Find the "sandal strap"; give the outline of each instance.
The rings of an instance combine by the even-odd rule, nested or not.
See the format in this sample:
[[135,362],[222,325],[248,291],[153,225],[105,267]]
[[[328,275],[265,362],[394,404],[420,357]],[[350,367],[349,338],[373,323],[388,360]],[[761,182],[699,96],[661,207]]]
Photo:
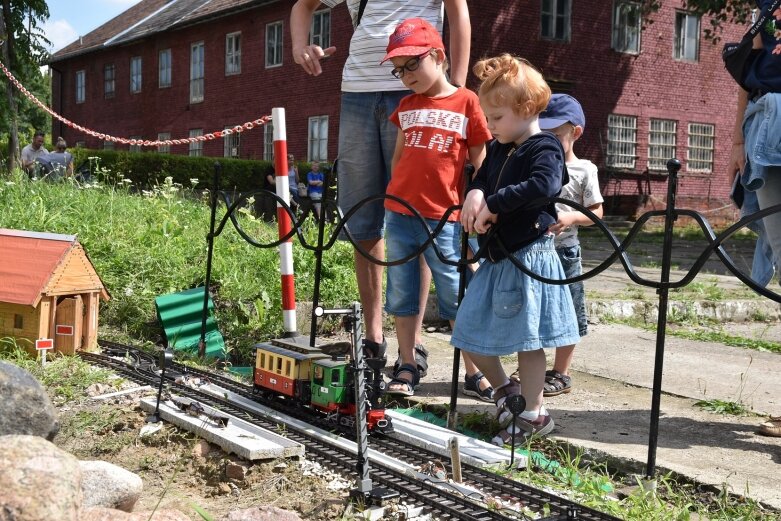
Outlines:
[[511,380],[508,383],[499,387],[494,389],[493,394],[493,399],[495,403],[500,410],[500,413],[504,408],[504,400],[501,406],[498,405],[500,400],[509,396],[514,395],[520,394],[521,389],[519,384]]
[[[418,367],[412,364],[402,364],[393,372],[393,380],[397,382],[409,383],[413,388],[419,384],[420,378],[420,372],[418,369]],[[401,378],[400,379],[400,375],[405,372],[412,375],[412,380],[408,381]]]

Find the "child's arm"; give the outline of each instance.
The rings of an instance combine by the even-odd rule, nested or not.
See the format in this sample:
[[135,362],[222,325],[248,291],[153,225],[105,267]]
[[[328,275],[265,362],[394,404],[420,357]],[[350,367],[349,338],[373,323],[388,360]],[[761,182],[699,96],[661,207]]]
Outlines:
[[403,131],[399,128],[397,136],[396,145],[394,151],[391,164],[391,174],[395,169],[397,164],[401,157],[403,151],[404,145],[404,135]]
[[479,170],[485,158],[486,154],[486,148],[485,143],[481,143],[480,145],[470,146],[468,150],[469,160],[474,167],[476,173]]
[[[548,228],[552,233],[559,234],[566,228],[573,225],[582,226],[589,226],[595,224],[585,213],[578,211],[566,211],[564,212],[558,212],[558,221]],[[603,208],[602,203],[597,203],[586,208],[590,209],[598,218],[602,218],[603,214]]]

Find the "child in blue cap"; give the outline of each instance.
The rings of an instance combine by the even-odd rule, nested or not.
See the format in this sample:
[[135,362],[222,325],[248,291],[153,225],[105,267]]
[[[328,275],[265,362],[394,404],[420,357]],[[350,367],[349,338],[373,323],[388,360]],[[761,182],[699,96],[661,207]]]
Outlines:
[[[602,199],[598,183],[597,168],[591,161],[578,158],[574,152],[574,144],[583,134],[585,126],[585,117],[580,103],[572,96],[565,94],[553,94],[545,111],[540,114],[539,123],[541,130],[547,130],[557,136],[565,152],[565,160],[570,182],[563,186],[559,197],[578,203],[593,212],[599,218],[603,216]],[[591,218],[565,204],[557,203],[558,221],[548,229],[555,234],[555,246],[567,279],[582,275],[581,249],[577,233],[578,226],[593,225]],[[569,370],[574,354],[575,344],[556,348],[553,369],[546,371],[543,395],[549,397],[571,392],[572,386]],[[586,314],[584,285],[582,281],[569,285],[581,337],[587,334],[588,327]]]

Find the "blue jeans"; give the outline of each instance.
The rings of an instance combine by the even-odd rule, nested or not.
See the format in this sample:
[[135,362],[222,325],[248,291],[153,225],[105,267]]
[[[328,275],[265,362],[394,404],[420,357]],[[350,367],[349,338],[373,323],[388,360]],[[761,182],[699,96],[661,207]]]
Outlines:
[[[574,246],[557,248],[556,251],[558,255],[565,273],[565,278],[573,278],[582,275],[581,248],[578,244]],[[580,281],[568,285],[569,290],[572,298],[578,325],[579,335],[582,337],[586,335],[588,331],[588,324],[586,314],[584,282]]]
[[[365,198],[385,193],[391,174],[391,163],[399,130],[388,118],[396,109],[401,99],[411,92],[401,91],[359,93],[342,92],[339,132],[338,157],[337,202],[340,209],[345,214]],[[384,200],[377,200],[363,206],[345,222],[353,238],[359,241],[372,240],[382,238],[384,226]],[[341,233],[342,240],[347,237]]]
[[[419,312],[419,292],[420,288],[419,261],[417,257],[405,263],[387,268],[386,311],[393,316],[416,316]],[[386,210],[385,219],[387,228],[386,243],[386,253],[388,261],[400,260],[418,250],[428,238],[426,229],[417,217],[409,216]],[[456,266],[443,263],[436,254],[433,247],[430,245],[422,252],[431,270],[436,289],[440,318],[453,321],[456,316],[458,305],[459,274]],[[456,262],[460,257],[460,249],[461,225],[456,222],[447,222],[434,241],[441,254],[447,259]],[[429,228],[433,229],[439,221],[426,219]]]

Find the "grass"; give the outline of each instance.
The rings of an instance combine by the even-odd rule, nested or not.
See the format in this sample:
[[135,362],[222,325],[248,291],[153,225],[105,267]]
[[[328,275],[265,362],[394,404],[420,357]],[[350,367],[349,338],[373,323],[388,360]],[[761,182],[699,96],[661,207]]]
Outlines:
[[[206,273],[206,240],[209,224],[209,207],[192,187],[183,187],[168,180],[162,185],[143,190],[131,186],[128,181],[103,171],[104,182],[88,184],[65,183],[53,184],[29,180],[18,172],[0,183],[0,226],[7,228],[77,235],[112,297],[109,302],[100,304],[101,337],[126,338],[155,343],[163,338],[154,310],[154,297],[203,285]],[[227,347],[241,359],[252,353],[252,345],[258,341],[279,335],[283,329],[278,248],[255,248],[243,240],[229,223],[215,241],[212,274],[212,286],[219,328],[227,340]],[[343,305],[358,298],[352,266],[352,247],[340,241],[326,253],[321,282],[321,301],[327,306]],[[310,299],[313,291],[315,255],[296,244],[293,249],[298,301]],[[238,219],[253,238],[266,244],[277,239],[276,225],[255,218],[252,208],[244,208]],[[314,244],[314,226],[310,224],[304,228],[308,238]],[[217,212],[218,220],[226,212],[223,205]]]

